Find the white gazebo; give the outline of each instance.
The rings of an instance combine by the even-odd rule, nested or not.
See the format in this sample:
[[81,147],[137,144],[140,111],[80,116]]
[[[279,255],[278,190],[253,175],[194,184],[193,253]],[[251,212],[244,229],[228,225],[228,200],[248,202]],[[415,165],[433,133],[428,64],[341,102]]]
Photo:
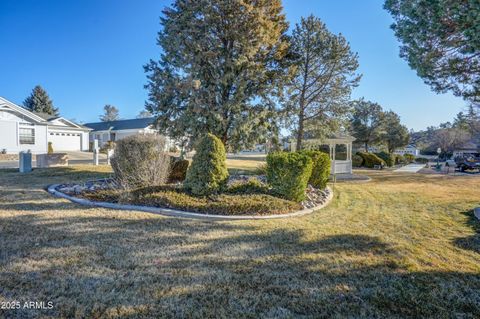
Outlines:
[[[308,147],[308,148],[312,148],[317,146],[328,145],[329,147],[329,155],[332,163],[331,168],[331,175],[342,174],[352,174],[352,145],[355,138],[352,136],[341,134],[335,134],[328,138],[322,139],[305,139],[304,142]],[[336,160],[336,154],[335,150],[337,145],[346,145],[346,160]],[[291,140],[291,150],[294,151],[296,150],[296,140]]]

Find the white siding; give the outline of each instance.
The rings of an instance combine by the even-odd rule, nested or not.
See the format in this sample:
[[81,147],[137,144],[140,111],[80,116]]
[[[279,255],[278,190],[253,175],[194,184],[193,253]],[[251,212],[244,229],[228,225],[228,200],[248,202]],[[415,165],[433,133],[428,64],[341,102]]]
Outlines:
[[47,150],[47,127],[44,125],[36,125],[32,127],[35,129],[35,144],[19,144],[18,131],[19,122],[13,121],[8,121],[0,120],[0,151],[6,149],[7,153],[17,153],[21,151],[25,151],[29,150],[33,153],[45,153]]

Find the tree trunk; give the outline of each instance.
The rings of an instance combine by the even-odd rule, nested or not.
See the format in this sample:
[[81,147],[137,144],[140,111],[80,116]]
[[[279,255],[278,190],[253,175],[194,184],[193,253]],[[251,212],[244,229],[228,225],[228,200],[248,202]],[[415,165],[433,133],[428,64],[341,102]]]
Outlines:
[[368,144],[369,143],[365,142],[365,152],[369,153],[368,152]]
[[299,122],[297,136],[296,147],[296,151],[300,151],[301,150],[304,132],[304,112],[302,106],[300,111],[299,118]]

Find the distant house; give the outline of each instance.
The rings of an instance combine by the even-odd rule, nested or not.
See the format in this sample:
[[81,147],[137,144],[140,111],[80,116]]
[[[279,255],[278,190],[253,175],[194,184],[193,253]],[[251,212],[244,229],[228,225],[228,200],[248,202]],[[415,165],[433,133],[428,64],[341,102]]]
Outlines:
[[454,158],[459,156],[463,156],[466,154],[471,154],[480,153],[480,146],[475,143],[471,141],[466,143],[460,148],[458,148],[453,151],[452,157]]
[[409,154],[415,156],[419,156],[420,154],[420,149],[418,149],[415,145],[411,144],[403,148],[396,149],[394,152],[394,154],[401,155]]
[[[97,139],[100,147],[104,146],[107,142],[111,141],[115,142],[129,136],[140,134],[158,134],[158,130],[154,126],[154,118],[141,118],[137,119],[132,119],[112,121],[89,123],[85,124],[85,126],[91,129],[90,136],[90,143]],[[167,141],[166,146],[167,149],[174,145],[173,141],[166,137]]]
[[47,153],[48,149],[48,142],[52,143],[54,151],[83,151],[88,150],[89,133],[90,129],[59,116],[54,116],[41,113],[32,112],[5,99],[0,96],[0,151],[11,154],[23,151],[30,151],[33,153]]

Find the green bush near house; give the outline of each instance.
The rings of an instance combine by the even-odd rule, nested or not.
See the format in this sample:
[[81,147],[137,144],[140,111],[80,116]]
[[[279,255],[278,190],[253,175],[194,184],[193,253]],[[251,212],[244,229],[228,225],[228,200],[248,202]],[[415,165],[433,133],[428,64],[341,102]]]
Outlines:
[[267,180],[271,187],[274,194],[286,199],[298,202],[302,201],[305,197],[305,189],[312,173],[313,161],[309,156],[299,153],[276,152],[268,154],[267,159]]
[[207,134],[201,138],[196,149],[196,154],[194,155],[192,164],[187,172],[184,184],[185,189],[198,196],[204,196],[218,193],[225,189],[228,178],[228,173],[226,165],[226,152],[222,141],[212,134]]
[[400,155],[396,155],[395,162],[396,165],[404,164],[408,164],[408,163],[404,156]]
[[185,180],[187,172],[189,165],[189,160],[173,157],[171,159],[170,175],[169,173],[168,182],[171,183],[182,182]]
[[396,159],[396,154],[391,154],[387,152],[382,151],[374,154],[376,155],[384,161],[388,167],[391,167],[395,165]]
[[364,161],[362,157],[356,154],[352,156],[352,166],[355,167],[362,167],[363,165],[363,161]]
[[369,168],[373,168],[376,166],[384,166],[386,165],[384,161],[376,155],[372,153],[362,152],[358,152],[357,155],[361,156],[363,160],[362,166]]
[[312,159],[312,172],[310,177],[308,183],[314,187],[320,189],[324,189],[327,185],[328,180],[330,175],[331,168],[331,164],[330,160],[329,155],[325,153],[320,151],[305,150],[298,153],[306,155]]
[[415,156],[411,154],[404,154],[404,158],[406,159],[407,163],[411,163],[414,162],[415,158]]
[[48,142],[48,149],[47,153],[49,154],[53,154],[54,152],[52,142]]

